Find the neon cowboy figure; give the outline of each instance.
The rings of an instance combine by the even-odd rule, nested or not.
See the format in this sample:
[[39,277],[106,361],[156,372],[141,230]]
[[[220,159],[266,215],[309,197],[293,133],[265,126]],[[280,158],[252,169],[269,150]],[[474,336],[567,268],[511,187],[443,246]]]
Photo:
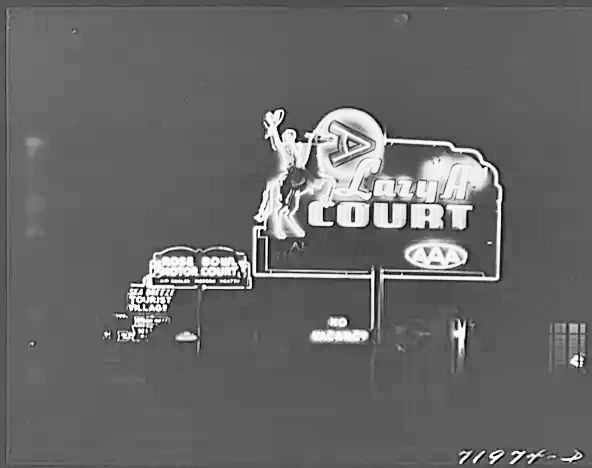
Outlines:
[[254,218],[257,222],[263,223],[269,220],[276,238],[283,239],[289,237],[304,238],[305,233],[294,219],[294,215],[298,211],[300,204],[300,197],[305,194],[314,194],[326,186],[326,192],[321,201],[331,206],[336,180],[321,173],[315,157],[311,158],[311,148],[315,144],[331,142],[331,137],[321,138],[314,132],[306,134],[307,142],[297,142],[297,132],[293,129],[286,129],[280,137],[278,128],[286,115],[282,109],[272,112],[266,112],[263,124],[266,130],[265,138],[270,140],[271,148],[278,154],[278,175],[268,182],[266,189],[263,194],[260,208]]

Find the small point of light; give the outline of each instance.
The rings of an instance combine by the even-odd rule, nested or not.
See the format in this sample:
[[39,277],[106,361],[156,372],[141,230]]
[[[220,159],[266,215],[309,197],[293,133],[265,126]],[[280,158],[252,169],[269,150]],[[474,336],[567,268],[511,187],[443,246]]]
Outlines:
[[571,358],[569,362],[573,367],[580,368],[584,367],[585,360],[585,356],[584,353],[580,353],[576,354]]
[[393,20],[393,25],[396,27],[401,27],[405,25],[409,20],[409,15],[406,13],[398,13],[394,15]]
[[185,332],[180,333],[175,336],[175,341],[180,342],[194,342],[198,340],[198,336],[197,335],[193,333],[188,331],[183,331]]
[[33,136],[25,138],[25,149],[27,157],[31,159],[34,159],[44,144],[44,140],[41,138]]
[[25,145],[28,147],[37,148],[43,145],[43,139],[39,137],[31,136],[33,137],[27,137],[25,140]]
[[465,331],[463,330],[454,330],[452,334],[453,336],[453,338],[459,338],[457,339],[464,338],[465,334]]

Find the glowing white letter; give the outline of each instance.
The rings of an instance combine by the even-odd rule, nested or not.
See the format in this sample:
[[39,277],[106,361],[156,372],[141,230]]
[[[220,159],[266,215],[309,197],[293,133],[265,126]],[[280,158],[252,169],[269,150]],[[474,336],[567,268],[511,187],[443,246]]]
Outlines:
[[376,174],[379,172],[382,165],[381,159],[377,158],[366,158],[359,163],[353,176],[351,179],[349,187],[345,188],[339,188],[335,189],[335,194],[342,197],[358,197],[367,202],[372,197],[372,193],[362,189],[362,185],[365,179],[371,175]]
[[334,206],[334,204],[328,205],[323,203],[319,201],[312,201],[308,206],[308,225],[316,227],[330,227],[334,225],[334,221],[328,221],[324,219],[325,209],[330,206]]
[[438,182],[434,180],[430,181],[426,180],[419,180],[417,183],[416,194],[417,198],[422,199],[427,203],[433,203],[436,201],[438,190]]
[[353,202],[343,202],[337,205],[337,214],[336,216],[338,225],[344,227],[349,227],[360,228],[365,227],[369,224],[370,214],[370,207],[367,203]]
[[394,179],[379,179],[374,182],[373,193],[374,197],[396,198],[396,193],[395,188],[396,182]]
[[441,200],[451,200],[454,196],[456,200],[465,200],[468,194],[469,178],[473,166],[466,164],[455,164],[451,169],[448,179],[446,183],[444,192],[441,196]]
[[[379,228],[388,228],[399,229],[405,227],[407,220],[407,205],[402,203],[393,203],[375,202],[373,210],[374,225]],[[392,223],[389,219],[389,205],[392,205]]]
[[438,204],[415,204],[411,206],[411,228],[416,229],[425,229],[427,223],[430,229],[443,229],[444,225],[443,217],[444,213],[444,207]]
[[467,228],[468,212],[473,210],[473,206],[469,205],[447,205],[446,209],[451,213],[452,223],[452,229],[463,230]]

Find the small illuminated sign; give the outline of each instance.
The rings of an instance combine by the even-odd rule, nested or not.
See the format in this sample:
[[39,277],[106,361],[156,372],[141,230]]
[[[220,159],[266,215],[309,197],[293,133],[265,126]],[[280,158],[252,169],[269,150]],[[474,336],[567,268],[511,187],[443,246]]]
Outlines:
[[327,321],[327,327],[329,328],[342,329],[347,327],[349,322],[347,318],[345,317],[329,317]]
[[131,314],[138,313],[166,313],[174,296],[175,289],[171,287],[151,287],[135,284],[131,284],[127,296],[128,301],[127,308],[127,312]]
[[447,270],[456,268],[465,264],[468,259],[468,252],[463,248],[455,244],[441,241],[432,241],[430,242],[422,242],[412,245],[405,250],[404,255],[406,260],[411,264],[419,268],[430,270]]
[[[126,309],[125,313],[119,312],[113,315],[119,320],[130,319],[130,330],[116,330],[116,341],[124,343],[130,342],[134,343],[146,341],[155,328],[172,320],[168,312],[177,290],[217,289],[236,290],[247,290],[252,288],[252,275],[250,262],[245,254],[228,247],[218,246],[202,249],[196,249],[186,246],[176,246],[154,253],[149,263],[149,270],[140,283],[131,283],[128,289]],[[186,342],[199,340],[187,332],[175,337],[176,341]]]
[[139,341],[135,336],[135,335],[134,331],[130,330],[117,330],[117,336],[116,341],[121,343],[130,342],[134,342]]
[[455,345],[457,357],[463,357],[466,355],[468,335],[468,322],[466,319],[456,318],[451,321],[451,339]]
[[333,329],[320,330],[313,330],[310,334],[309,338],[311,343],[316,344],[360,344],[368,342],[371,334],[366,330]]
[[149,266],[149,275],[153,286],[169,286],[175,289],[195,289],[199,288],[214,289],[252,289],[251,265],[247,257],[244,253],[226,247],[211,247],[207,249],[195,249],[185,246],[175,246],[154,254]]
[[348,328],[349,324],[349,320],[343,316],[330,316],[326,322],[327,329],[317,329],[312,331],[309,336],[309,341],[314,344],[360,344],[368,342],[370,338],[370,333],[368,330]]
[[[342,108],[325,115],[311,132],[304,132],[301,142],[295,129],[279,129],[286,118],[283,108],[265,114],[263,121],[265,136],[278,160],[277,171],[269,178],[254,219],[253,240],[254,275],[262,277],[343,278],[363,279],[372,265],[381,265],[385,279],[409,279],[471,281],[496,281],[500,279],[502,191],[497,170],[477,149],[459,148],[447,141],[396,138],[388,137],[384,128],[368,113],[358,109]],[[284,243],[304,238],[317,249],[306,258],[306,248],[299,256],[298,268],[273,253],[284,248]],[[364,256],[354,255],[361,250]]]

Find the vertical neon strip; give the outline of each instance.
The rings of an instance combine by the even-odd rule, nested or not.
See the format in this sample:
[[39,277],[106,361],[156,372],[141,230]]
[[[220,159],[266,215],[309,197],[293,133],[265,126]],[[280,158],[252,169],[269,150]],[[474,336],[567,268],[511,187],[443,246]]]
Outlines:
[[379,344],[382,340],[382,327],[383,317],[385,305],[385,281],[382,267],[379,267],[377,271],[378,279],[378,300],[377,323],[377,330],[379,338]]
[[449,334],[450,346],[449,350],[450,354],[450,366],[449,370],[451,374],[455,374],[455,365],[457,350],[456,344],[457,340],[455,331],[456,331],[456,319],[450,319],[447,325],[449,329]]
[[373,265],[371,272],[370,287],[370,331],[375,331],[375,325],[376,315],[375,317],[376,309],[376,271]]
[[370,292],[371,296],[370,312],[371,314],[370,329],[375,332],[376,340],[377,345],[381,343],[381,336],[382,316],[384,305],[384,279],[381,268],[377,268],[373,266],[371,272]]
[[[251,252],[252,274],[255,277],[257,277],[259,270],[258,261],[258,257],[257,259],[259,253],[257,244],[259,236],[258,230],[255,226],[252,231],[252,248]],[[266,255],[267,257],[267,252]]]
[[554,346],[554,328],[553,323],[550,323],[549,336],[549,356],[548,354],[549,362],[549,372],[553,372],[553,368],[554,354],[553,350]]

